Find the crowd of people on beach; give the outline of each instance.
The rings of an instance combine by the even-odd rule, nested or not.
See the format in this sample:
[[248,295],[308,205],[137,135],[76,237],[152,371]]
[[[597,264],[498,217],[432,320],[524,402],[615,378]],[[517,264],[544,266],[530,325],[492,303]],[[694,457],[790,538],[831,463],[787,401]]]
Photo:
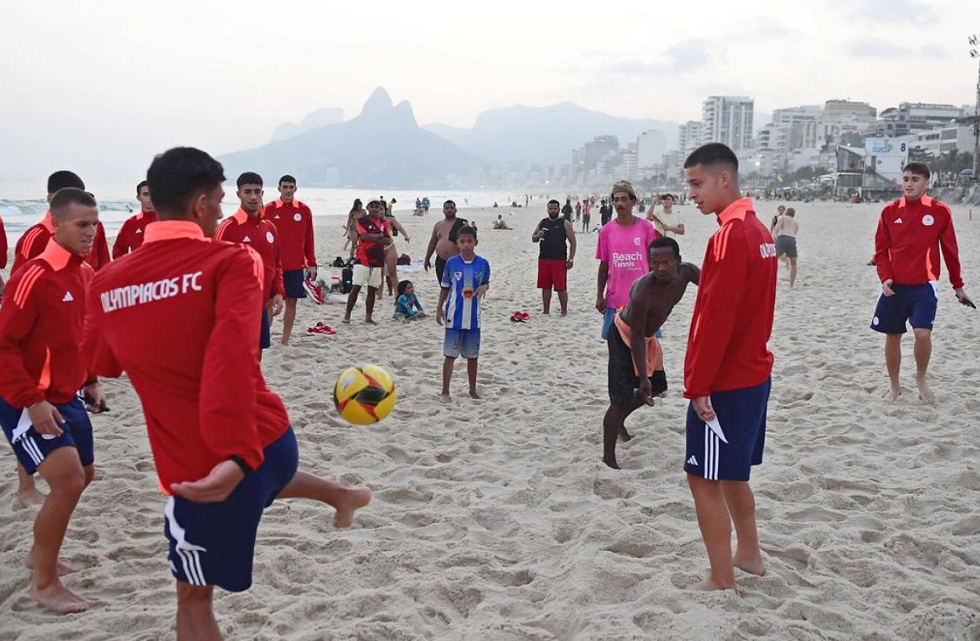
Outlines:
[[[334,507],[337,527],[347,527],[372,493],[299,471],[299,452],[284,404],[267,386],[260,367],[262,350],[271,346],[271,319],[283,312],[282,345],[289,345],[298,302],[314,290],[318,271],[311,210],[296,198],[297,180],[287,173],[277,180],[278,198],[266,203],[263,176],[246,171],[235,180],[239,211],[222,221],[223,167],[208,154],[195,148],[173,148],[156,157],[135,191],[142,209],[124,223],[109,254],[96,199],[70,170],[52,173],[47,185],[49,212],[20,238],[0,309],[0,423],[18,461],[18,498],[38,508],[26,565],[34,571],[29,595],[42,606],[59,613],[84,612],[91,603],[66,588],[59,577],[73,570],[58,559],[72,513],[95,474],[95,445],[89,413],[103,413],[109,405],[99,381],[126,373],[142,404],[160,488],[167,495],[164,517],[170,567],[177,584],[177,638],[221,638],[212,605],[214,585],[237,592],[251,587],[256,531],[264,510],[275,498],[308,498]],[[574,225],[591,232],[591,208],[600,205],[596,254],[598,333],[608,346],[608,407],[603,418],[603,464],[617,470],[616,443],[630,439],[626,418],[668,390],[660,330],[691,284],[698,287],[684,361],[684,397],[688,399],[684,464],[710,566],[710,576],[693,589],[737,589],[735,569],[764,575],[749,472],[762,462],[774,356],[767,347],[773,326],[778,260],[786,258],[790,288],[797,284],[796,210],[782,208],[768,226],[739,187],[737,157],[729,148],[713,142],[692,152],[684,164],[688,199],[718,222],[700,266],[682,260],[680,243],[687,231],[673,194],[654,195],[648,206],[627,180],[614,183],[607,198],[551,199],[529,239],[538,245],[537,287],[542,291],[542,315],[551,315],[552,294],[556,292],[562,317],[569,313],[568,271],[574,268],[578,245]],[[884,334],[890,401],[899,396],[900,338],[910,323],[915,337],[916,379],[921,400],[934,401],[926,379],[942,254],[958,301],[973,308],[963,286],[950,208],[926,195],[929,167],[913,162],[904,169],[902,197],[883,208],[875,240],[875,262],[882,289],[870,328]],[[441,400],[448,401],[456,360],[466,359],[469,396],[477,400],[483,299],[491,284],[491,263],[477,252],[480,231],[448,199],[431,233],[421,268],[433,272],[440,290],[434,318],[444,329]],[[411,241],[383,197],[355,201],[345,224],[351,276],[343,323],[348,323],[365,287],[365,322],[375,326],[374,303],[385,291],[393,300],[393,317],[404,322],[427,318],[412,281],[398,279],[396,237]],[[47,497],[38,492],[32,477],[39,472],[49,484]],[[416,200],[416,210],[428,210],[428,198]],[[738,540],[734,555],[729,542],[733,526]]]

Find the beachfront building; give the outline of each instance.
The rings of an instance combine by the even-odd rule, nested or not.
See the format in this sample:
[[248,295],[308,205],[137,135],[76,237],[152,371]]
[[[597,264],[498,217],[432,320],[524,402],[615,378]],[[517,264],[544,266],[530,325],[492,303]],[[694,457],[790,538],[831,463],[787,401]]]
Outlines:
[[702,144],[702,122],[693,120],[679,126],[679,145],[678,149],[681,155],[685,158]]
[[931,130],[954,122],[965,116],[962,108],[946,104],[920,103],[913,103],[903,102],[898,107],[894,107],[883,110],[871,129],[873,136],[887,138],[908,136]]
[[701,144],[716,142],[723,143],[737,153],[752,148],[754,102],[752,98],[737,96],[710,96],[704,101],[702,111]]
[[822,121],[825,126],[829,128],[835,140],[840,140],[841,136],[866,133],[875,124],[878,110],[867,103],[848,100],[835,99],[826,101],[823,108]]
[[658,130],[652,129],[639,134],[636,145],[638,168],[641,176],[654,175],[663,165],[663,161],[666,150],[666,139],[664,133]]

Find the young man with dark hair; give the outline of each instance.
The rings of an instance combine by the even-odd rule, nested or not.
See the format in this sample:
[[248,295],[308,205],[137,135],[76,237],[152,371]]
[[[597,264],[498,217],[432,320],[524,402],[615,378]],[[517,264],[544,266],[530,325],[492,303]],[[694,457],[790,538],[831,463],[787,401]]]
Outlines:
[[[682,217],[674,211],[675,197],[671,194],[666,194],[661,197],[657,197],[651,204],[649,209],[648,218],[654,225],[658,233],[669,238],[676,238],[685,234],[685,227]],[[657,202],[662,203],[663,207],[662,213],[658,215],[655,212]]]
[[295,178],[289,174],[279,178],[278,189],[281,197],[265,206],[264,217],[276,226],[280,243],[285,297],[285,309],[283,324],[282,345],[288,345],[295,320],[297,300],[307,297],[305,283],[307,279],[317,279],[317,261],[315,253],[312,213],[309,207],[295,198],[297,187]]
[[600,202],[601,206],[599,211],[600,215],[600,224],[602,228],[609,223],[612,218],[612,214],[613,212],[612,208],[608,205],[606,200],[602,199]]
[[450,400],[450,384],[456,358],[461,356],[467,360],[469,395],[475,399],[479,399],[476,384],[481,338],[480,307],[482,298],[490,287],[490,265],[488,261],[474,252],[478,242],[476,228],[465,224],[459,231],[457,237],[458,254],[450,257],[445,266],[437,309],[437,323],[442,326],[445,321],[444,357],[442,399]]
[[155,158],[147,173],[160,221],[149,226],[143,247],[101,271],[91,284],[83,350],[91,371],[110,376],[128,375],[143,407],[160,489],[169,496],[164,508],[170,567],[177,584],[177,640],[222,638],[212,608],[214,585],[238,592],[250,588],[257,529],[265,508],[278,498],[309,498],[335,506],[337,528],[351,525],[355,511],[370,501],[368,489],[354,489],[298,471],[298,448],[284,404],[267,386],[260,369],[255,335],[260,331],[257,310],[266,300],[262,260],[252,246],[210,241],[221,215],[223,168],[207,154],[192,148],[174,148]]
[[355,220],[355,231],[358,240],[357,247],[356,262],[353,268],[352,282],[353,286],[349,294],[345,315],[341,322],[349,325],[351,315],[362,287],[367,286],[365,323],[373,325],[377,325],[373,318],[375,300],[382,285],[386,248],[392,241],[390,231],[384,218],[384,209],[380,199],[372,199],[367,206],[368,213]]
[[438,282],[442,283],[444,270],[446,262],[450,257],[458,253],[457,243],[459,231],[468,224],[468,220],[457,217],[457,210],[455,202],[451,200],[445,200],[443,207],[444,219],[434,224],[424,262],[424,268],[427,272],[431,267],[430,260],[434,252],[436,254],[435,263],[435,269]]
[[157,220],[157,216],[154,208],[147,181],[143,180],[136,186],[137,198],[140,204],[141,210],[124,222],[117,236],[112,249],[112,256],[113,260],[117,259],[138,249],[142,244],[147,225]]
[[284,291],[282,266],[278,233],[275,225],[263,217],[263,182],[261,176],[253,172],[244,172],[237,180],[237,195],[240,200],[240,207],[236,214],[222,222],[214,235],[214,239],[246,245],[256,251],[262,260],[263,272],[263,302],[260,310],[256,310],[261,320],[259,343],[262,350],[271,347],[270,324],[271,317],[277,315],[282,311]]
[[932,351],[931,334],[937,310],[941,250],[957,300],[966,306],[975,307],[963,288],[956,237],[950,207],[926,195],[930,173],[926,164],[910,163],[903,170],[903,196],[883,209],[876,232],[874,261],[881,283],[881,293],[871,325],[871,329],[885,334],[885,358],[890,384],[886,399],[893,402],[901,393],[899,378],[901,359],[901,337],[906,331],[906,322],[912,326],[915,339],[916,380],[921,400],[931,403],[936,400],[926,381],[927,370]]
[[628,441],[632,438],[625,427],[625,421],[634,411],[645,405],[654,405],[654,397],[666,391],[667,385],[660,343],[657,339],[657,333],[684,294],[689,283],[699,284],[700,270],[695,265],[681,262],[679,246],[674,239],[660,237],[650,244],[650,272],[636,280],[631,287],[628,305],[614,317],[614,326],[608,334],[609,355],[608,368],[608,383],[610,406],[603,419],[603,463],[614,469],[619,469],[615,451],[618,438]]
[[81,352],[87,288],[94,272],[82,258],[90,251],[96,235],[98,211],[94,197],[79,188],[68,187],[57,190],[50,201],[51,238],[46,248],[36,257],[25,262],[12,278],[0,314],[0,425],[26,473],[40,472],[51,489],[34,521],[34,542],[25,564],[34,570],[30,594],[39,604],[60,614],[87,610],[90,604],[60,583],[59,575],[73,571],[57,561],[70,519],[84,488],[91,482],[94,472],[94,452],[92,428],[86,409],[77,395],[80,388],[99,406],[105,402],[96,379],[87,375]]
[[548,217],[540,221],[532,235],[532,242],[539,244],[539,252],[537,286],[542,292],[543,314],[549,315],[553,288],[558,295],[562,317],[567,315],[568,300],[567,287],[567,271],[572,268],[577,246],[573,225],[567,218],[560,216],[560,203],[552,198],[547,205]]
[[[15,274],[30,260],[40,255],[48,246],[53,235],[54,227],[50,208],[42,220],[25,231],[16,243],[14,261],[11,270],[11,277]],[[54,195],[62,189],[71,188],[85,191],[85,185],[81,178],[72,171],[60,170],[51,174],[47,181],[47,202],[51,202]],[[37,489],[33,478],[25,473],[22,467],[18,466],[18,487],[17,494],[20,502],[26,506],[37,506],[43,504],[45,498]],[[97,222],[95,237],[90,250],[83,259],[94,268],[101,260],[90,260],[93,251],[97,253],[100,243],[105,244],[105,234],[101,222]]]
[[[751,467],[762,463],[773,357],[766,347],[773,324],[776,284],[775,245],[766,226],[756,216],[751,199],[741,197],[738,181],[738,159],[727,146],[715,142],[696,149],[683,164],[690,196],[702,213],[716,215],[720,228],[708,241],[691,323],[685,362],[685,397],[691,400],[687,417],[687,441],[684,466],[695,504],[699,525],[709,557],[711,578],[690,587],[699,590],[737,589],[733,566],[761,576],[765,571],[756,528],[754,495],[749,485]],[[732,557],[731,530],[733,521],[737,535],[737,552]]]
[[603,316],[601,337],[606,340],[618,309],[627,305],[630,297],[630,288],[636,280],[649,272],[649,246],[659,235],[650,222],[633,214],[633,208],[637,199],[632,185],[627,181],[619,181],[613,186],[611,197],[617,213],[616,219],[600,229],[596,252],[596,257],[600,262],[598,274],[596,308]]

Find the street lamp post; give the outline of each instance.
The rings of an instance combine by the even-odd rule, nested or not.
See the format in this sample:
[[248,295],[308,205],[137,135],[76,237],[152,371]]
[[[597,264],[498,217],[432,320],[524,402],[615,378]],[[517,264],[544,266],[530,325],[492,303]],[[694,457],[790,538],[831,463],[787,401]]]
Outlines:
[[[978,65],[977,93],[976,98],[975,112],[972,119],[973,125],[975,142],[973,164],[973,177],[974,182],[980,181],[980,65]],[[980,59],[980,48],[977,47],[980,42],[975,34],[967,40],[971,46],[970,53],[971,58]]]

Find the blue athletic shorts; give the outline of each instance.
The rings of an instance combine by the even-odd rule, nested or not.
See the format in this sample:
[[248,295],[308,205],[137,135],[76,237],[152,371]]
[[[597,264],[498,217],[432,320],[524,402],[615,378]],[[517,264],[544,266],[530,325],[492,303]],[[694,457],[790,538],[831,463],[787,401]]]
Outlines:
[[270,319],[267,308],[264,307],[262,311],[260,333],[260,349],[267,349],[271,347],[271,340]]
[[216,585],[232,592],[245,591],[251,586],[254,551],[257,531],[263,512],[295,475],[298,465],[298,447],[293,431],[290,427],[286,432],[264,450],[264,459],[259,468],[247,475],[225,501],[218,503],[196,503],[178,496],[170,497],[165,508],[165,535],[169,543],[169,558],[172,574],[178,581],[197,586]]
[[918,285],[891,285],[895,295],[887,297],[882,294],[879,298],[870,329],[887,334],[905,334],[907,321],[914,328],[922,328],[932,330],[937,311],[938,299],[936,283],[926,283]]
[[720,432],[714,429],[699,418],[694,409],[693,402],[689,404],[686,429],[685,472],[710,480],[749,481],[751,467],[762,463],[765,440],[767,405],[771,387],[771,379],[754,387],[711,393],[711,403],[716,414]]
[[13,407],[0,398],[0,424],[18,459],[28,474],[34,474],[39,466],[52,451],[60,447],[68,446],[76,448],[83,467],[94,464],[94,446],[92,426],[88,414],[81,400],[77,397],[65,404],[54,405],[66,422],[61,426],[62,432],[60,436],[43,435],[38,433],[30,423],[27,410]]
[[304,287],[304,282],[306,278],[306,269],[283,271],[283,279],[285,294],[285,298],[300,299],[308,297]]
[[479,329],[468,330],[446,329],[444,345],[444,356],[451,358],[456,358],[460,356],[467,359],[478,359],[480,350],[480,341],[481,337]]

